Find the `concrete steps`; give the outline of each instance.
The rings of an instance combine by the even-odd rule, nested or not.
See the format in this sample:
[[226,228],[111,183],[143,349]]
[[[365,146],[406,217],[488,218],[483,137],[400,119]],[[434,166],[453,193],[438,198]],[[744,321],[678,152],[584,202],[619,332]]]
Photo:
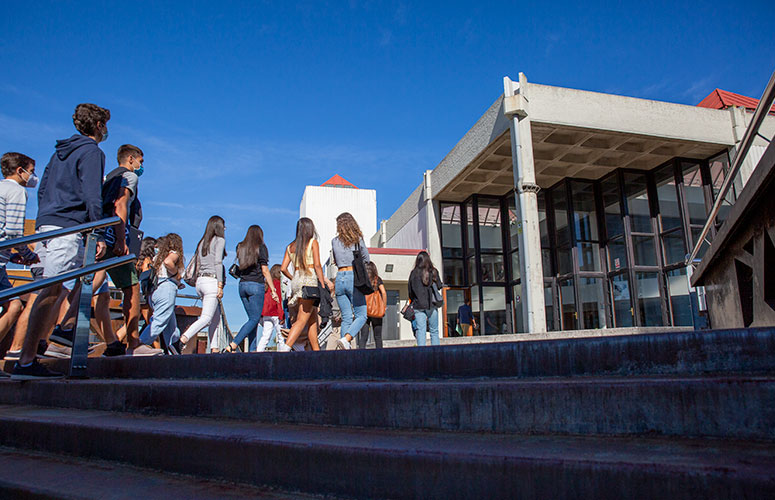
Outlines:
[[536,434],[607,435],[652,435],[762,440],[775,441],[775,376],[726,375],[707,377],[652,376],[648,377],[592,377],[536,379],[506,379],[415,381],[282,381],[137,379],[48,381],[28,384],[0,380],[0,404],[33,405],[136,413],[237,419],[253,421],[395,429]]
[[232,500],[250,498],[270,500],[317,500],[319,496],[205,479],[189,475],[165,473],[113,462],[94,460],[37,452],[22,452],[16,449],[0,448],[0,498],[11,499],[67,499],[134,500],[148,498],[184,498],[188,500]]
[[[383,350],[89,359],[90,379],[25,382],[0,381],[0,444],[28,453],[47,453],[66,464],[56,474],[76,476],[82,460],[104,460],[126,484],[145,481],[142,472],[123,476],[124,464],[157,472],[150,480],[174,483],[172,474],[190,474],[198,480],[221,481],[292,491],[360,498],[775,498],[775,329],[742,330],[639,335],[635,336]],[[162,488],[135,497],[179,498]],[[56,479],[42,481],[50,486],[57,493]],[[0,471],[0,494],[6,480]],[[100,481],[84,472],[85,481]]]
[[206,478],[227,478],[234,481],[370,498],[624,498],[763,498],[775,491],[775,453],[771,445],[723,440],[636,439],[534,436],[398,431],[297,425],[275,425],[197,418],[134,415],[122,413],[16,406],[0,408],[0,438],[4,444],[35,450],[116,461],[167,472],[187,473]]

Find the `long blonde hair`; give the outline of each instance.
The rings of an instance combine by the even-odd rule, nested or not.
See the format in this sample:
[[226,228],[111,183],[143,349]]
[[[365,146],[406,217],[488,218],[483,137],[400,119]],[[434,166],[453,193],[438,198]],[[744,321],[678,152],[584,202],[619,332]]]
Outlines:
[[306,251],[309,244],[317,235],[313,221],[305,217],[301,217],[297,223],[295,244],[294,245],[294,250],[295,256],[293,264],[295,269],[306,271],[308,269],[305,258]]
[[357,245],[363,236],[362,232],[353,216],[349,212],[345,212],[336,217],[337,227],[337,234],[340,241],[345,247],[349,247]]

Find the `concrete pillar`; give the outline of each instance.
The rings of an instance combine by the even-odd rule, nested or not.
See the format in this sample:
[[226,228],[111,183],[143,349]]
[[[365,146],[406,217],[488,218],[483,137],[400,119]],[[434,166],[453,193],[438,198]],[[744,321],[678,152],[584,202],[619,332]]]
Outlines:
[[519,234],[521,286],[521,301],[525,331],[531,333],[541,333],[546,331],[546,325],[539,223],[537,200],[538,187],[535,180],[535,171],[533,155],[531,126],[528,107],[527,82],[525,75],[520,72],[518,84],[508,78],[504,78],[504,113],[510,120],[510,127],[512,158],[516,205],[519,216],[521,230]]
[[441,229],[440,220],[440,207],[438,202],[433,200],[433,189],[431,179],[432,170],[427,170],[424,174],[424,199],[426,206],[426,221],[427,235],[426,240],[427,250],[435,267],[438,269],[443,278],[443,265],[440,233]]
[[[733,159],[739,148],[744,134],[748,126],[750,119],[744,107],[731,107],[729,110],[731,117],[735,145],[730,152],[730,158]],[[738,174],[740,181],[739,190],[747,183],[758,161],[758,157],[754,162],[752,158],[747,158],[740,167]],[[749,157],[751,156],[749,150]]]

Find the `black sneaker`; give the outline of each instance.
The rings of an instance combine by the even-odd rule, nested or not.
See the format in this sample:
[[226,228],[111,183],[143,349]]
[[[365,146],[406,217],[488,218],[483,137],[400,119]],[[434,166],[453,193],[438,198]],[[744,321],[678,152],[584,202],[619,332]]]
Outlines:
[[60,325],[57,325],[54,330],[49,339],[52,342],[67,347],[73,347],[74,330],[66,330],[62,329]]
[[23,367],[17,362],[15,363],[13,371],[11,375],[11,380],[31,380],[54,379],[63,378],[64,374],[52,371],[40,363],[35,359],[30,366]]
[[39,342],[37,350],[37,354],[43,356],[44,356],[48,348],[48,343],[46,340],[42,339]]
[[107,344],[104,353],[103,351],[103,356],[105,357],[122,356],[126,354],[126,346],[122,342],[117,340],[111,343]]

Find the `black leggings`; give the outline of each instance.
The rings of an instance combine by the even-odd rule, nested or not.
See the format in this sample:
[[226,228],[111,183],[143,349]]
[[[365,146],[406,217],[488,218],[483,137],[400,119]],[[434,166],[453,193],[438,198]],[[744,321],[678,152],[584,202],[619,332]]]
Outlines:
[[358,349],[365,349],[369,338],[369,326],[371,325],[373,331],[376,349],[380,349],[383,348],[382,337],[382,328],[383,318],[368,317],[358,336]]

